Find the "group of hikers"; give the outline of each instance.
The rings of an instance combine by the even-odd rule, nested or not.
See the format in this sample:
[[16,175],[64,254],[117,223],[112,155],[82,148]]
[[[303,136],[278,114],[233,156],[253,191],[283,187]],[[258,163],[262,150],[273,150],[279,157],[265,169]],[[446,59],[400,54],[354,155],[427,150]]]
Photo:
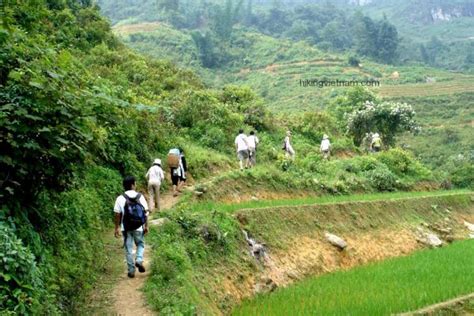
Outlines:
[[256,159],[257,147],[259,143],[259,140],[254,131],[250,131],[249,137],[245,134],[243,129],[240,129],[238,134],[235,139],[235,146],[241,170],[245,169],[250,168],[256,165]]
[[[243,129],[240,129],[238,134],[235,139],[235,146],[239,162],[240,170],[250,168],[256,165],[256,157],[259,140],[254,131],[250,131],[249,136],[245,134]],[[292,133],[288,130],[284,139],[282,148],[285,152],[285,156],[290,159],[294,160],[296,153],[292,146],[291,141]],[[320,149],[324,159],[329,159],[330,154],[331,146],[328,135],[324,134],[321,142]]]
[[[239,162],[240,170],[250,168],[256,165],[256,157],[259,140],[254,131],[250,132],[249,137],[245,134],[243,129],[240,129],[238,134],[235,139],[235,146]],[[362,141],[363,148],[367,152],[379,152],[382,147],[382,140],[380,134],[371,132],[366,134]],[[291,131],[288,130],[284,139],[282,149],[284,150],[286,158],[294,160],[296,153],[291,143],[292,135]],[[327,160],[330,158],[331,150],[331,143],[327,134],[324,133],[319,149],[323,158]]]
[[[145,250],[144,236],[148,231],[148,216],[151,211],[155,210],[160,210],[160,192],[161,186],[165,178],[161,160],[157,158],[147,172],[145,176],[148,183],[148,203],[143,195],[136,191],[136,179],[132,176],[126,177],[123,181],[123,185],[124,193],[117,197],[114,208],[115,218],[115,237],[123,237],[128,272],[127,273],[129,278],[135,277],[135,267],[141,273],[145,272],[145,268],[143,264],[144,248]],[[173,196],[177,196],[186,182],[187,163],[182,148],[174,148],[169,151],[168,158],[168,165],[170,169],[170,175],[173,188]],[[135,259],[133,257],[133,246],[135,244],[137,249]]]
[[371,152],[380,152],[382,148],[382,141],[381,137],[378,133],[374,133],[370,132],[371,133],[366,133],[362,141],[362,145],[364,149],[364,151],[368,153]]
[[[123,181],[124,193],[117,197],[114,208],[115,216],[115,237],[123,236],[129,278],[134,278],[136,267],[140,273],[146,272],[143,263],[143,258],[145,246],[144,241],[144,236],[148,231],[147,217],[152,210],[160,210],[160,189],[165,177],[161,160],[157,158],[145,174],[148,184],[148,203],[143,195],[136,191],[136,180],[133,176],[126,177]],[[243,129],[240,129],[234,143],[241,170],[254,167],[256,163],[257,148],[260,142],[254,131],[250,131],[249,136],[245,134]],[[182,148],[174,148],[169,151],[167,164],[170,169],[170,176],[173,187],[173,196],[178,196],[186,182],[187,162]],[[382,145],[382,141],[379,133],[366,133],[362,143],[367,152],[380,152]],[[294,160],[296,153],[291,144],[292,136],[291,131],[287,131],[284,139],[282,148],[287,158]],[[329,159],[331,150],[331,143],[328,136],[324,133],[319,149],[324,159]],[[133,257],[133,247],[134,243],[137,248],[135,259]]]

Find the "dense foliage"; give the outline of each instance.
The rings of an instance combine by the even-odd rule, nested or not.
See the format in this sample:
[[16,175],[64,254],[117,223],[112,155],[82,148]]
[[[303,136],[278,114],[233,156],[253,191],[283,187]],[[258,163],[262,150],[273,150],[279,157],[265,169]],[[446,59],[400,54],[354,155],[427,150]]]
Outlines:
[[[213,148],[222,150],[232,139],[238,129],[246,124],[250,129],[268,126],[266,113],[255,95],[235,87],[228,91],[207,91],[193,73],[178,69],[166,62],[150,60],[135,54],[119,44],[110,32],[109,24],[100,16],[97,8],[87,2],[51,1],[36,1],[17,4],[3,3],[2,11],[0,70],[1,74],[0,105],[0,145],[2,153],[0,160],[1,197],[2,206],[0,219],[5,231],[5,258],[9,263],[0,269],[2,309],[24,313],[44,313],[65,312],[80,308],[83,296],[91,286],[105,261],[98,253],[104,251],[99,235],[109,222],[114,197],[121,192],[121,176],[128,174],[138,175],[141,183],[147,166],[156,156],[163,156],[173,145],[192,149],[191,172],[197,176],[204,175],[214,167],[228,165],[228,158],[218,154],[208,157]],[[247,116],[254,108],[259,111],[258,121]]]
[[[111,33],[109,24],[100,15],[97,7],[89,1],[42,0],[2,4],[2,22],[0,29],[0,147],[2,154],[0,161],[0,222],[2,258],[5,263],[0,269],[0,308],[8,313],[45,314],[77,312],[106,262],[100,253],[105,251],[100,236],[110,222],[111,209],[115,196],[121,192],[121,177],[132,174],[138,177],[140,186],[144,184],[144,171],[156,156],[163,158],[171,147],[184,146],[192,176],[198,179],[229,169],[234,157],[233,140],[239,128],[257,131],[262,140],[258,161],[270,162],[269,167],[251,176],[272,183],[282,180],[281,187],[314,190],[322,187],[325,193],[347,193],[359,190],[385,191],[412,188],[419,180],[432,180],[431,174],[412,157],[402,151],[395,150],[373,157],[369,156],[349,161],[340,160],[321,162],[317,148],[322,134],[329,133],[333,140],[334,154],[359,151],[343,133],[343,117],[320,111],[287,117],[272,117],[262,99],[249,88],[229,85],[221,89],[209,89],[190,71],[177,68],[170,63],[141,56],[121,45]],[[195,50],[211,62],[230,60],[233,53],[227,37],[232,37],[240,6],[228,0],[225,6],[209,6],[221,19],[205,33],[194,34],[192,38],[202,44]],[[218,228],[227,225],[227,218],[196,224],[184,215],[170,231],[181,239],[191,239],[196,247],[187,250],[197,260],[213,251],[225,251],[227,242],[236,242],[237,237]],[[405,119],[397,114],[389,115],[383,104],[382,117],[374,127],[387,134],[407,125]],[[363,90],[342,97],[347,101],[340,109],[342,113],[358,113],[361,102],[374,99]],[[298,160],[294,163],[285,158],[279,147],[286,128],[293,130]],[[175,13],[183,8],[172,1],[159,1],[169,23],[184,23]],[[180,262],[180,252],[172,253],[170,245],[164,245],[160,259],[175,255]],[[453,177],[453,183],[465,186],[465,178]],[[292,55],[295,51],[288,49],[283,57]],[[205,238],[200,230],[204,225],[207,230]],[[244,47],[252,40],[248,41],[238,43]],[[157,266],[162,270],[175,267]],[[233,181],[240,178],[233,173]],[[166,241],[173,237],[161,236]]]
[[243,38],[236,33],[238,26],[247,30],[255,30],[274,37],[283,37],[295,40],[304,40],[320,49],[340,51],[351,50],[363,55],[385,63],[393,63],[397,58],[397,48],[400,40],[396,28],[386,19],[376,21],[367,16],[349,13],[332,5],[299,4],[293,7],[284,7],[276,2],[271,6],[260,7],[249,1],[227,0],[223,2],[213,1],[187,1],[183,0],[167,1],[145,1],[140,3],[132,1],[119,1],[118,6],[116,1],[103,0],[99,2],[105,14],[112,17],[114,22],[131,17],[132,21],[164,21],[178,29],[192,30],[192,36],[197,47],[202,65],[209,68],[222,68],[233,61],[232,54],[233,47],[238,47]]

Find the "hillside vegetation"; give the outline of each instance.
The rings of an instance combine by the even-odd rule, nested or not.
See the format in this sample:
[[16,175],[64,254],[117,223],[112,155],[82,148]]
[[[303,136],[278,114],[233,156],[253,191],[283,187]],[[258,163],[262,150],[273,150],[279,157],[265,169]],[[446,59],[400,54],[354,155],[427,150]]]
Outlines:
[[[283,80],[265,95],[262,86],[251,87],[225,83],[241,83],[230,75],[202,67],[206,51],[206,37],[187,33],[155,21],[146,25],[122,26],[121,31],[147,50],[147,32],[167,43],[155,56],[176,58],[182,53],[180,63],[197,69],[182,68],[171,61],[141,55],[123,44],[113,33],[109,24],[93,1],[39,0],[2,3],[0,30],[0,197],[0,256],[4,264],[0,268],[0,310],[6,314],[81,314],[93,288],[107,268],[107,246],[102,237],[110,231],[114,198],[122,193],[121,182],[125,175],[136,175],[140,192],[145,188],[145,171],[156,157],[164,159],[170,148],[181,147],[185,150],[195,191],[203,190],[200,198],[189,193],[175,213],[166,213],[169,223],[152,232],[153,258],[152,274],[146,290],[151,306],[165,314],[227,311],[240,300],[213,286],[206,292],[212,268],[244,266],[249,272],[257,268],[252,259],[243,254],[246,246],[237,220],[223,211],[194,213],[191,206],[198,199],[224,201],[238,191],[244,199],[272,192],[310,196],[326,194],[339,195],[354,193],[432,189],[442,187],[473,188],[471,156],[462,165],[452,161],[450,172],[438,173],[429,170],[415,155],[395,145],[402,134],[419,132],[416,112],[406,101],[383,100],[367,89],[355,88],[331,95],[331,106],[306,113],[277,114],[278,107],[266,103],[287,83]],[[281,41],[255,32],[242,31],[240,49],[233,51],[224,40],[217,60],[237,71],[242,58],[248,58],[247,65],[257,73],[269,74],[265,70],[271,63],[282,62],[281,70],[288,71],[304,60],[315,60],[309,67],[328,64],[328,75],[349,68],[357,78],[377,77],[380,65],[367,60],[367,67],[343,67],[345,57],[328,55],[304,42]],[[261,140],[257,168],[237,172],[234,139],[239,128],[256,131]],[[361,145],[361,135],[377,130],[383,135],[384,153],[368,154]],[[466,193],[456,197],[439,197],[439,204],[460,212],[471,206]],[[286,130],[291,130],[297,156],[294,161],[285,156],[281,144]],[[329,134],[333,145],[331,159],[324,162],[318,149],[323,134]],[[457,80],[461,75],[439,71],[440,81]],[[430,222],[427,203],[416,215]],[[423,75],[414,75],[405,82],[417,83]],[[471,142],[462,142],[464,150],[471,151]],[[471,94],[463,94],[458,101],[471,100]],[[388,66],[381,76],[385,76],[395,69]],[[224,84],[208,85],[221,79]],[[249,46],[256,55],[247,55]],[[467,107],[464,114],[472,115]]]

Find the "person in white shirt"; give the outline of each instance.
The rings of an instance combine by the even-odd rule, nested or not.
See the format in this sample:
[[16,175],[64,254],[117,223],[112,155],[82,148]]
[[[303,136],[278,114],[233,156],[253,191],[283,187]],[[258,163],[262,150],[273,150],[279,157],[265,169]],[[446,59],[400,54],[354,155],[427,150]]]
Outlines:
[[[137,267],[140,273],[145,272],[145,268],[143,265],[143,259],[145,247],[144,239],[144,235],[148,232],[148,228],[146,220],[148,216],[148,206],[146,200],[143,195],[135,191],[136,185],[136,179],[132,176],[128,176],[123,180],[124,194],[117,197],[114,208],[115,218],[115,237],[119,238],[122,233],[124,240],[124,245],[128,270],[128,277],[132,279],[135,275],[135,267]],[[124,225],[124,216],[126,204],[133,200],[139,204],[140,204],[145,212],[145,223],[134,230],[126,231]],[[137,246],[135,265],[133,258],[133,243]]]
[[331,143],[330,143],[328,135],[324,134],[323,137],[320,147],[320,150],[323,155],[323,159],[329,159],[330,153]]
[[257,136],[255,136],[255,132],[251,130],[250,135],[247,139],[248,148],[249,152],[249,163],[251,167],[256,165],[256,153],[257,145],[259,144],[259,140]]
[[158,212],[160,209],[160,190],[161,184],[164,179],[164,172],[163,172],[160,159],[155,159],[153,164],[146,173],[146,177],[148,181],[149,205],[151,211],[155,210],[155,205]]
[[247,137],[244,133],[243,129],[239,129],[239,134],[235,139],[235,147],[237,152],[237,156],[239,160],[240,168],[240,170],[243,170],[245,165],[245,168],[248,168],[249,162],[249,152],[248,148]]
[[289,131],[287,131],[286,136],[284,140],[284,148],[287,159],[288,157],[294,160],[295,156],[295,152],[292,146],[290,141],[291,139],[291,132]]

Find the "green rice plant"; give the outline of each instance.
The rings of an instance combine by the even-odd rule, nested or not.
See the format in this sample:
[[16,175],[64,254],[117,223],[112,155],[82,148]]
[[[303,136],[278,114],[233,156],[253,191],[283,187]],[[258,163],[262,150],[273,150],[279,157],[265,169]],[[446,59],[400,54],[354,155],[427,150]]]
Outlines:
[[422,307],[474,292],[474,275],[471,270],[474,265],[474,241],[466,240],[440,249],[420,251],[410,256],[386,260],[380,263],[372,264],[347,271],[342,271],[315,278],[309,279],[267,295],[258,296],[254,299],[246,301],[233,311],[233,315],[370,315],[389,315],[418,309]]

